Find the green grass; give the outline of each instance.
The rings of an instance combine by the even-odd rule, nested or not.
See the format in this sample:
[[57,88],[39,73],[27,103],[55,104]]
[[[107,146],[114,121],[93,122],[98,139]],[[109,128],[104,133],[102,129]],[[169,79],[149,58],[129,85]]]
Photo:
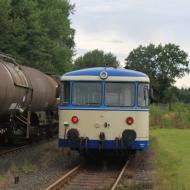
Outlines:
[[37,166],[33,164],[29,161],[25,159],[24,162],[24,164],[22,168],[24,173],[28,174],[28,173],[37,171]]
[[157,185],[159,190],[189,190],[190,188],[190,129],[151,129],[151,136],[152,142],[151,140],[151,145],[155,151],[155,160],[157,175]]
[[4,176],[0,175],[0,189],[4,188],[4,187],[7,183],[7,178]]

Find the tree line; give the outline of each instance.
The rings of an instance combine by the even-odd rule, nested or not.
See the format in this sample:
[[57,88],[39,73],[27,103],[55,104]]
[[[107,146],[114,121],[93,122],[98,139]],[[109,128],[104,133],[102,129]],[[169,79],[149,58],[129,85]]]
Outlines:
[[[151,87],[154,93],[154,98],[156,102],[166,103],[176,101],[190,102],[190,89],[177,89],[174,85],[176,78],[184,77],[185,73],[189,73],[189,66],[188,55],[185,51],[181,50],[179,46],[170,43],[165,45],[160,44],[158,45],[150,44],[146,46],[141,45],[133,50],[128,55],[125,60],[125,69],[131,69],[139,71],[144,73],[148,75],[150,79],[151,83]],[[86,68],[88,67],[103,66],[116,67],[114,68],[121,67],[119,62],[116,57],[111,53],[105,53],[100,50],[94,50],[86,53],[82,56],[78,57],[75,61],[74,65],[74,69]]]
[[[18,63],[36,68],[49,73],[62,74],[65,72],[77,69],[102,66],[115,67],[115,68],[122,67],[119,62],[116,56],[110,52],[106,54],[104,51],[96,49],[85,53],[85,54],[73,60],[75,43],[74,38],[75,31],[71,26],[71,22],[69,16],[74,13],[74,6],[67,0],[0,0],[0,52],[11,54],[15,57]],[[133,69],[145,73],[150,77],[152,90],[154,90],[155,98],[158,102],[182,101],[189,102],[190,96],[190,89],[177,89],[174,85],[176,78],[181,78],[187,73],[189,73],[189,67],[188,54],[175,44],[168,43],[164,45],[160,44],[158,45],[150,44],[146,46],[141,45],[131,51],[125,60],[125,69]]]
[[20,64],[31,66],[46,72],[57,73],[62,73],[70,70],[72,66],[72,58],[74,51],[74,30],[71,26],[69,16],[73,11],[74,6],[70,4],[68,0],[0,0],[0,52],[10,54],[14,56]]
[[125,65],[126,64],[125,68],[129,68],[137,70],[145,73],[150,77],[151,85],[154,91],[156,101],[166,103],[172,101],[171,96],[167,95],[172,92],[173,88],[176,78],[184,77],[185,73],[189,73],[189,66],[188,55],[185,51],[181,50],[179,46],[170,43],[165,45],[160,44],[158,45],[150,44],[147,46],[143,46],[141,45],[135,49],[130,52],[128,56],[125,60]]

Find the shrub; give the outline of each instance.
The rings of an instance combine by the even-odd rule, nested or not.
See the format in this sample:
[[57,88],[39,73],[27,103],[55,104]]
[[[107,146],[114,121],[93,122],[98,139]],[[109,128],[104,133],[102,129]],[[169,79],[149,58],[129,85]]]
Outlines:
[[150,125],[151,127],[168,128],[190,128],[190,104],[178,103],[173,103],[164,108],[161,106],[156,105],[152,105],[150,109]]

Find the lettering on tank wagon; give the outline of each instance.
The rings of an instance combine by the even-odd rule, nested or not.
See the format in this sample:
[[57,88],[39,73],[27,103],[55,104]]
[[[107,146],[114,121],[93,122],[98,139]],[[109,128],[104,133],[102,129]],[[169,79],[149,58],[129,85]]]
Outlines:
[[19,107],[18,103],[12,103],[9,108],[9,110],[12,110],[20,108]]
[[24,103],[26,99],[26,96],[23,96],[22,102]]

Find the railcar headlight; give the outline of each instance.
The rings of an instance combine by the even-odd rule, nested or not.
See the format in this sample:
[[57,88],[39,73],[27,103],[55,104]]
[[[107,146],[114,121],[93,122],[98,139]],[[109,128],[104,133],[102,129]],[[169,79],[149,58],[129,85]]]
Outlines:
[[71,119],[72,123],[74,123],[74,124],[78,123],[79,120],[77,116],[73,116]]
[[100,74],[100,78],[104,80],[108,78],[108,73],[106,71],[102,71]]
[[129,117],[126,119],[126,123],[129,125],[131,125],[135,122],[134,121],[133,117]]

